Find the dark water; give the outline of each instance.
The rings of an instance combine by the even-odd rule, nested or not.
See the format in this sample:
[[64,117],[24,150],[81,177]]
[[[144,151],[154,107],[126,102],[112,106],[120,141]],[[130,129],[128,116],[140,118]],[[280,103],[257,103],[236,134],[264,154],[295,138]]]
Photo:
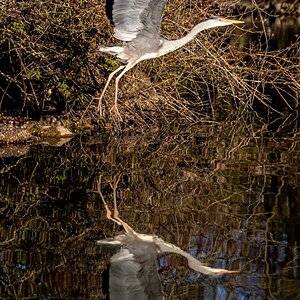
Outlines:
[[294,122],[276,127],[276,135],[270,126],[251,133],[247,124],[242,122],[237,128],[230,124],[207,125],[199,124],[182,127],[173,126],[147,129],[142,133],[126,133],[120,138],[103,134],[97,136],[76,138],[60,147],[40,145],[27,146],[19,157],[1,157],[0,175],[0,299],[103,299],[106,291],[105,276],[110,256],[103,255],[95,245],[96,240],[106,237],[112,237],[119,232],[119,228],[106,220],[105,213],[95,182],[101,178],[101,189],[108,203],[112,204],[112,190],[110,184],[115,176],[122,176],[117,188],[118,203],[122,218],[138,232],[157,235],[167,241],[177,245],[209,266],[239,271],[240,272],[211,278],[191,270],[183,259],[177,256],[164,254],[159,259],[163,289],[167,299],[300,299],[300,278],[299,255],[300,229],[300,145],[298,123],[294,115]]
[[244,20],[245,24],[243,28],[248,31],[246,35],[243,35],[242,42],[244,46],[251,47],[260,44],[263,49],[267,49],[270,51],[274,51],[288,47],[294,44],[300,37],[300,18],[292,17],[272,17],[263,19],[263,21],[257,17],[249,17]]
[[5,299],[17,298],[42,299],[79,299],[102,298],[102,276],[110,258],[102,255],[95,246],[94,241],[104,237],[113,237],[119,229],[105,220],[105,213],[99,196],[96,192],[95,181],[102,176],[102,190],[108,202],[112,204],[112,194],[109,183],[114,175],[122,174],[118,189],[118,202],[122,217],[139,232],[158,235],[167,241],[174,243],[210,266],[240,271],[240,273],[220,276],[214,279],[191,270],[181,258],[164,254],[160,259],[160,272],[165,293],[172,299],[294,299],[300,292],[299,254],[300,192],[299,167],[300,148],[298,139],[252,138],[243,146],[244,137],[237,135],[234,140],[220,137],[220,128],[194,126],[183,132],[177,132],[174,128],[172,137],[159,131],[136,136],[128,135],[121,139],[98,137],[94,139],[73,140],[61,148],[35,146],[24,156],[17,158],[2,158],[0,229],[1,243],[1,297]]

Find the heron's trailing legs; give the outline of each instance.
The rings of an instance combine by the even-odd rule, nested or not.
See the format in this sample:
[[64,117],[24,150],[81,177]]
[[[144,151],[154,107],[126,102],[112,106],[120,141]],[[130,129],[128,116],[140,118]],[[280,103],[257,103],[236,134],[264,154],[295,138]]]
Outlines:
[[100,114],[101,117],[102,115],[102,100],[107,89],[110,82],[116,73],[117,73],[121,70],[125,68],[125,66],[121,66],[118,68],[110,74],[107,80],[104,88],[98,101],[98,110]]
[[115,81],[115,91],[114,106],[111,108],[114,109],[116,113],[119,117],[121,119],[120,113],[119,113],[117,105],[118,99],[118,88],[119,82],[122,76],[129,70],[136,65],[139,61],[133,60],[135,61],[130,61],[126,64],[128,65],[123,65],[118,68],[110,74],[108,78],[104,88],[99,99],[98,106],[98,110],[100,114],[101,117],[102,115],[102,100],[110,82],[115,75],[120,71],[123,70],[116,78]]
[[134,234],[135,232],[129,225],[120,218],[119,213],[117,206],[117,200],[116,189],[119,181],[121,177],[119,174],[118,178],[114,177],[113,182],[113,184],[110,184],[113,190],[114,206],[114,213],[112,217],[112,213],[107,204],[101,191],[101,176],[97,182],[97,186],[98,192],[101,198],[104,205],[106,212],[106,218],[120,225],[125,229],[126,233],[132,233]]
[[118,95],[118,88],[119,82],[121,78],[124,74],[138,63],[138,61],[133,61],[135,62],[130,61],[125,67],[123,71],[116,77],[115,84],[115,101],[114,105],[112,109],[115,109],[116,112],[119,117],[120,117],[120,115],[117,107]]

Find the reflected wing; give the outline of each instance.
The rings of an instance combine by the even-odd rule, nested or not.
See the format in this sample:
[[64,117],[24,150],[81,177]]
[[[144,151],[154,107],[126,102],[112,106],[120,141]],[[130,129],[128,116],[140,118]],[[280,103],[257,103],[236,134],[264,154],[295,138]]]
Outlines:
[[118,39],[124,41],[131,41],[136,38],[138,34],[151,38],[158,37],[160,32],[160,26],[165,4],[167,0],[114,0],[112,8],[112,17],[114,25],[114,36]]
[[[127,248],[123,248],[111,258],[111,265],[109,271],[109,278],[110,300],[118,299],[133,299],[137,300],[142,299],[149,299],[158,300],[162,299],[160,288],[160,282],[152,282],[159,280],[155,273],[151,267],[151,272],[148,272],[149,263],[148,261],[138,262],[132,253]],[[153,290],[153,286],[158,286],[159,290],[157,291]]]
[[188,260],[188,264],[190,268],[201,273],[208,275],[219,275],[229,273],[235,273],[239,271],[231,271],[223,269],[214,268],[208,267],[204,265],[199,261],[188,253],[184,251],[172,244],[166,242],[158,238],[156,238],[152,240],[154,241],[154,242],[160,250],[162,252],[166,252],[175,253],[180,255],[184,257]]
[[138,299],[147,299],[144,288],[141,284],[138,278],[138,274],[141,268],[140,264],[135,261],[132,254],[130,253],[128,249],[122,249],[111,258],[111,265],[109,271],[109,281],[110,299],[114,300],[115,299],[133,299],[133,296]]

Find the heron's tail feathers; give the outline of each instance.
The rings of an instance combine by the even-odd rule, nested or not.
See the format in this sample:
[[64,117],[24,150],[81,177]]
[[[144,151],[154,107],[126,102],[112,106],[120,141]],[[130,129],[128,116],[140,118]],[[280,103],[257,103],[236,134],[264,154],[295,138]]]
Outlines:
[[101,52],[107,53],[112,55],[116,55],[122,52],[123,50],[124,52],[124,47],[120,46],[115,46],[103,45],[99,47],[98,48],[97,50]]

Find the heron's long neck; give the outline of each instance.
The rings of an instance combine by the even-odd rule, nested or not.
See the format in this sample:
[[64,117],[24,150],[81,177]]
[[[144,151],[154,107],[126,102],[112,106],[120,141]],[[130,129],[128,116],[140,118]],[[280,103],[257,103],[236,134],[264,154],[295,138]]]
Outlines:
[[206,29],[212,28],[214,27],[221,26],[223,25],[216,25],[215,22],[211,22],[214,20],[207,20],[201,23],[200,23],[194,27],[192,29],[187,35],[177,40],[173,40],[169,41],[170,40],[165,40],[161,49],[160,50],[161,55],[171,52],[183,46],[194,39],[198,33]]

